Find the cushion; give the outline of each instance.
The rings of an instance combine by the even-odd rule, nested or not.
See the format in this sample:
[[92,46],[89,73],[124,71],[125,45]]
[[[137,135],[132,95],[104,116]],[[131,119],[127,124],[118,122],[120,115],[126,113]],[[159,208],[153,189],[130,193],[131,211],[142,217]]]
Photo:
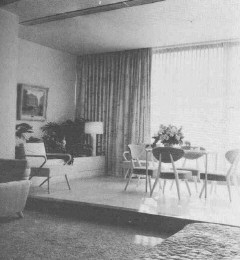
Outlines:
[[8,182],[13,181],[25,180],[29,179],[30,171],[28,164],[29,163],[25,160],[13,159],[0,159],[0,183]]
[[181,168],[177,168],[177,170],[182,170],[191,171],[192,172],[192,176],[198,176],[199,172],[199,170],[193,168],[183,167]]
[[[226,181],[226,175],[222,174],[218,174],[208,173],[207,174],[207,180],[212,181]],[[200,173],[200,179],[201,179],[205,180],[205,176],[206,174],[204,173]]]
[[[179,178],[180,179],[190,179],[192,177],[192,173],[189,171],[177,170]],[[173,171],[165,171],[167,172],[163,171],[165,172],[161,172],[160,178],[165,179],[175,179],[175,175]]]

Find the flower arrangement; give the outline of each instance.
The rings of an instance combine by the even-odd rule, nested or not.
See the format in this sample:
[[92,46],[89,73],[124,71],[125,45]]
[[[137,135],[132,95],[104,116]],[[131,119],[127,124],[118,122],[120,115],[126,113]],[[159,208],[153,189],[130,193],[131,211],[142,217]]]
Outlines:
[[176,126],[170,125],[166,126],[161,124],[158,132],[153,138],[155,139],[153,145],[152,143],[153,148],[159,140],[162,144],[166,146],[176,145],[182,145],[184,136],[182,132],[182,127],[178,128]]

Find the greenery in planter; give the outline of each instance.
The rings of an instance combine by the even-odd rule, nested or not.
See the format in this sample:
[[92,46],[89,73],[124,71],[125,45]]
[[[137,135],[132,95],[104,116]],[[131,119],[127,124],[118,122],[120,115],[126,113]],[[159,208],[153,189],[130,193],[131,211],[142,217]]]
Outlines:
[[16,125],[15,130],[16,143],[15,148],[15,158],[17,159],[21,159],[22,157],[22,150],[20,146],[21,144],[26,142],[28,141],[30,137],[29,134],[33,133],[33,131],[32,126],[26,123],[21,123]]
[[86,135],[84,132],[85,119],[79,119],[74,121],[70,120],[65,121],[61,123],[51,122],[48,123],[41,128],[43,132],[43,136],[42,138],[45,144],[46,151],[49,153],[65,152],[70,154],[74,157],[91,156],[92,152],[92,147],[88,144],[86,144]]
[[17,124],[16,127],[15,135],[17,139],[24,141],[27,141],[29,138],[28,134],[33,133],[32,125],[31,127],[29,124],[25,123],[20,123],[22,124]]
[[34,131],[33,132],[32,126],[26,123],[20,123],[22,124],[17,124],[16,127],[15,135],[16,137],[16,143],[17,147],[20,143],[27,142],[39,142],[42,140],[36,137],[30,136]]

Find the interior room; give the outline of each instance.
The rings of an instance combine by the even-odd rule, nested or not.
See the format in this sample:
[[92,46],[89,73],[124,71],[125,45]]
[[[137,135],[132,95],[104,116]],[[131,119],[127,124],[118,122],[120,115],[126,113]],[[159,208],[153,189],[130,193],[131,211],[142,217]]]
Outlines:
[[0,244],[2,259],[237,259],[240,255],[240,184],[238,163],[240,158],[240,25],[240,4],[238,0],[80,0],[1,0],[0,5],[0,123],[1,127],[0,142]]

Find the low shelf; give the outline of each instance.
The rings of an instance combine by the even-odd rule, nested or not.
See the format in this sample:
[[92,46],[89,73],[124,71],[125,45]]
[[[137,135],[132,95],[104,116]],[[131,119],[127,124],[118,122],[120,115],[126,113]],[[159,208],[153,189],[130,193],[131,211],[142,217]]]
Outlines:
[[[45,167],[46,167],[50,168],[51,172],[52,180],[51,178],[51,183],[56,183],[65,181],[64,178],[64,174],[67,174],[70,180],[72,179],[85,178],[89,178],[93,177],[102,176],[105,174],[105,156],[93,156],[89,157],[80,157],[74,158],[74,162],[73,165],[69,165],[62,167],[62,160],[58,159],[49,159]],[[37,186],[41,183],[43,179],[41,178],[32,178],[31,180],[33,186]]]

